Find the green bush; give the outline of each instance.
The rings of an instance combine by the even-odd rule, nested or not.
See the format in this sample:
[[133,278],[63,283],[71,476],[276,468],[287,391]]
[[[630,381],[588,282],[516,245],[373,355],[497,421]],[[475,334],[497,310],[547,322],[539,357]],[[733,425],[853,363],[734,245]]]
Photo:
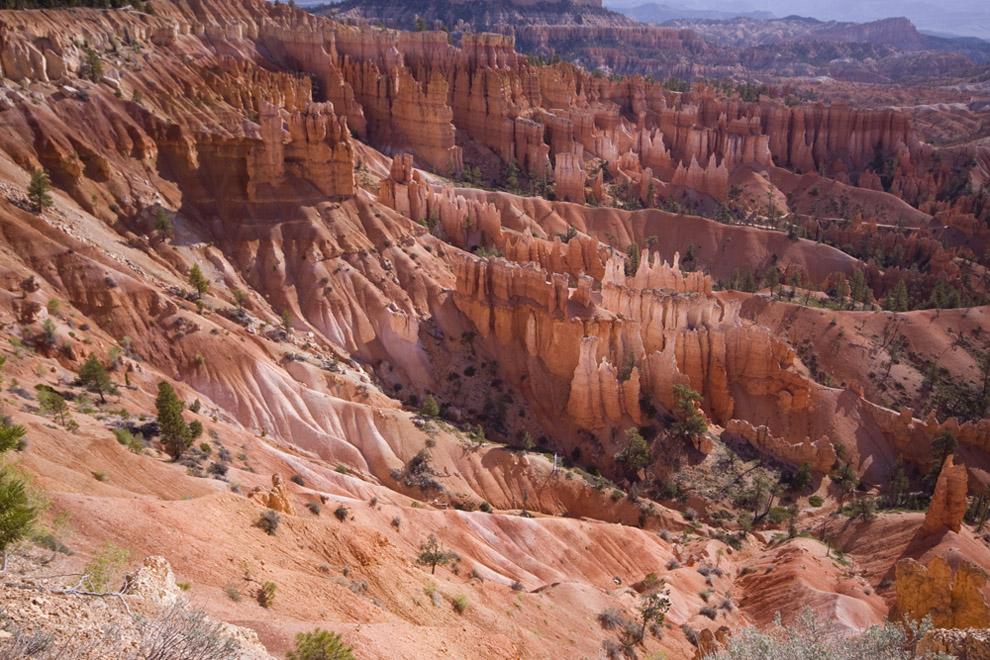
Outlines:
[[773,506],[767,515],[774,524],[779,524],[788,519],[788,512],[787,508],[780,506]]
[[297,633],[295,649],[288,652],[286,656],[287,660],[353,660],[352,647],[346,645],[339,634],[317,628],[309,633]]
[[468,609],[469,605],[467,598],[463,594],[459,594],[453,598],[452,604],[455,610],[458,614],[462,614]]
[[793,624],[785,626],[781,624],[779,613],[774,624],[765,630],[750,628],[738,630],[728,639],[725,648],[710,656],[707,660],[760,660],[771,657],[777,660],[805,660],[809,658],[852,660],[948,660],[952,657],[944,654],[919,654],[914,651],[915,643],[931,625],[928,619],[917,624],[886,623],[870,627],[859,635],[849,636],[841,633],[833,622],[820,619],[806,607]]
[[808,498],[809,505],[816,508],[820,508],[824,504],[824,500],[821,496],[817,495],[813,495]]

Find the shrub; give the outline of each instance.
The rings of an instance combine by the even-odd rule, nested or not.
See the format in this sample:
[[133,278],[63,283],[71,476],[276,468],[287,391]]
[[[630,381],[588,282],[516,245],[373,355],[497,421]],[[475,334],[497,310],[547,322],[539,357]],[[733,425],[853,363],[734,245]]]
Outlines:
[[290,477],[290,481],[300,486],[305,486],[304,478],[297,474]]
[[342,474],[348,474],[348,468],[342,464],[338,463],[336,467],[335,468],[335,472]]
[[237,602],[241,602],[242,598],[239,590],[236,585],[232,583],[228,583],[224,588],[225,593],[232,601]]
[[479,510],[486,513],[491,513],[492,509],[491,505],[486,501],[482,501],[479,506]]
[[841,633],[833,622],[820,619],[806,607],[804,611],[791,625],[781,625],[779,614],[773,625],[763,631],[752,628],[738,630],[727,640],[726,647],[710,657],[714,660],[747,660],[771,657],[777,660],[802,660],[810,657],[849,660],[922,660],[949,659],[946,655],[914,653],[915,643],[931,625],[927,619],[918,624],[885,623],[871,627],[859,635],[849,636]]
[[346,521],[349,514],[348,508],[345,505],[341,504],[336,507],[334,511],[334,515],[338,520],[342,522]]
[[468,609],[469,605],[467,598],[463,594],[459,594],[453,598],[452,603],[454,609],[458,614],[462,614]]
[[84,567],[83,572],[91,591],[102,593],[106,591],[111,583],[129,559],[131,553],[124,549],[119,548],[110,541],[105,541],[101,548]]
[[684,510],[682,515],[684,519],[690,522],[696,520],[698,514],[695,509],[689,507]]
[[778,506],[773,506],[767,515],[774,524],[779,524],[788,518],[788,511],[786,507]]
[[274,601],[276,589],[276,584],[270,581],[266,581],[262,583],[257,595],[257,600],[261,606],[267,608],[271,607]]
[[820,508],[824,504],[824,500],[821,496],[817,495],[813,495],[808,498],[809,505],[816,508]]
[[392,518],[391,522],[391,526],[397,530],[400,530],[402,521],[400,517],[396,516]]
[[203,610],[188,610],[182,602],[177,600],[173,605],[163,609],[155,616],[149,619],[139,620],[140,640],[140,650],[137,657],[159,660],[227,660],[238,655],[239,642],[225,634],[225,624],[209,620]]
[[620,660],[624,654],[624,648],[620,643],[612,639],[606,639],[602,641],[602,649],[605,655],[608,660]]
[[671,558],[666,565],[667,570],[670,571],[675,570],[681,567],[681,563],[675,558]]
[[602,628],[606,630],[612,630],[621,626],[624,622],[624,618],[622,615],[621,611],[615,608],[609,607],[598,614],[597,619]]
[[128,428],[114,428],[112,431],[118,443],[125,447],[130,451],[137,454],[142,454],[145,450],[145,446],[138,435],[136,438]]
[[307,502],[305,505],[308,510],[315,515],[318,516],[321,514],[321,508],[319,504],[315,502]]
[[[683,623],[680,627],[687,640],[694,646],[698,646],[699,632],[686,623]],[[753,660],[764,656],[753,656]],[[733,660],[737,660],[734,657]]]
[[519,579],[513,581],[511,585],[511,589],[514,591],[522,591],[524,590],[524,586]]
[[710,605],[706,605],[699,610],[699,614],[707,617],[713,621],[717,616],[717,611],[715,607]]
[[278,512],[272,509],[266,509],[261,515],[257,524],[258,526],[268,534],[274,536],[280,523],[280,516]]
[[297,633],[295,649],[289,651],[286,656],[287,660],[353,660],[352,647],[346,645],[339,634],[317,628],[309,633]]

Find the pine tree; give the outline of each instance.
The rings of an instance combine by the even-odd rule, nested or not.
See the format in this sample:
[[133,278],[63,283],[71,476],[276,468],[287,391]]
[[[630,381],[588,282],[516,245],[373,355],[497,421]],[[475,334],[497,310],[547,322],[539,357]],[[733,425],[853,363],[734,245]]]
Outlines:
[[772,297],[774,294],[774,290],[780,283],[780,273],[776,266],[772,266],[768,271],[765,278],[765,281],[770,291]]
[[858,269],[855,269],[850,279],[849,286],[850,294],[854,302],[862,302],[865,296],[865,289],[867,288],[864,275],[862,271]]
[[910,307],[910,303],[907,288],[904,280],[902,278],[895,287],[894,294],[893,311],[902,312],[908,311]]
[[708,428],[705,418],[695,405],[703,401],[701,395],[686,385],[680,384],[672,386],[675,400],[675,415],[678,419],[671,427],[672,432],[676,435],[685,439],[693,439],[707,432]]
[[845,303],[845,301],[849,294],[849,286],[845,277],[841,272],[836,276],[836,281],[834,289],[834,296],[837,302],[841,305]]
[[49,192],[50,188],[50,181],[48,175],[43,169],[39,168],[33,170],[27,192],[28,199],[30,207],[35,213],[39,213],[45,209],[53,206],[53,198]]
[[206,293],[209,287],[209,283],[204,276],[198,265],[199,264],[194,264],[189,275],[189,282],[196,290],[200,298]]
[[903,457],[899,454],[897,458],[892,472],[887,484],[887,491],[884,497],[884,502],[888,508],[895,508],[902,505],[908,493],[910,485],[909,481],[905,474],[903,464]]
[[168,236],[172,234],[173,230],[173,225],[167,213],[163,207],[158,206],[155,215],[154,227],[162,236]]
[[745,292],[752,293],[756,292],[756,280],[754,275],[752,271],[747,271],[742,281],[741,290]]
[[160,381],[158,388],[158,394],[156,400],[156,406],[162,445],[167,453],[176,461],[180,458],[184,451],[192,445],[192,439],[190,429],[182,417],[183,404],[170,384],[165,381]]
[[429,393],[421,411],[422,416],[431,418],[439,416],[439,407],[437,402],[433,395]]
[[739,268],[737,267],[733,269],[729,282],[728,287],[731,290],[739,290],[741,280]]
[[93,82],[101,82],[103,75],[103,70],[102,63],[97,52],[92,48],[87,46],[86,51],[86,67],[85,71],[88,78]]
[[95,353],[90,353],[86,360],[79,370],[79,380],[82,386],[91,392],[99,394],[101,403],[105,403],[105,394],[114,392],[116,388],[109,375],[106,368],[96,355]]
[[635,275],[639,267],[641,258],[639,245],[634,242],[629,245],[626,251],[628,258],[628,260],[625,265],[625,273],[627,276],[631,276]]
[[934,491],[935,486],[946,458],[955,453],[958,447],[958,441],[954,433],[950,431],[943,431],[932,441],[930,449],[930,462],[928,472],[924,475],[923,480],[930,493]]
[[648,444],[641,434],[635,428],[631,428],[626,431],[625,439],[626,441],[626,448],[615,456],[615,460],[623,465],[626,469],[630,476],[634,476],[637,471],[650,465],[652,458],[650,449]]

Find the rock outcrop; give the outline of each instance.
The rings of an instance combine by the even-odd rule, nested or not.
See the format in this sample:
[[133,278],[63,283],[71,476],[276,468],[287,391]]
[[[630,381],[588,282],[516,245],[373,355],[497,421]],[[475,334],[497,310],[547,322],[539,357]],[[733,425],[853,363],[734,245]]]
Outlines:
[[932,655],[945,654],[960,660],[990,660],[990,629],[984,628],[972,628],[961,630],[937,628],[927,631],[916,646],[916,653],[920,655],[928,654]]
[[247,497],[270,509],[290,515],[295,515],[296,512],[289,492],[280,474],[272,474],[272,487],[267,490],[257,486],[248,493]]
[[967,508],[968,478],[965,464],[955,464],[953,456],[949,455],[945,461],[939,474],[924,522],[924,530],[931,532],[948,529],[954,532],[959,532]]
[[891,616],[918,621],[929,615],[934,628],[985,628],[990,626],[990,609],[982,593],[987,581],[985,573],[971,562],[961,561],[954,573],[945,559],[937,555],[925,566],[910,558],[899,561],[896,565],[896,603]]
[[145,559],[141,567],[125,576],[122,592],[130,596],[134,596],[167,606],[176,602],[180,595],[171,566],[165,558],[160,556],[150,556]]

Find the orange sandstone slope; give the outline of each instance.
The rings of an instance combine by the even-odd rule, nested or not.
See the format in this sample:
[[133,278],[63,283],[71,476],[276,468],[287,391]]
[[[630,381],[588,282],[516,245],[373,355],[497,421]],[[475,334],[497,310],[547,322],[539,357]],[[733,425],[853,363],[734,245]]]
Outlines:
[[[815,381],[809,353],[787,327],[817,338],[830,323],[806,308],[716,289],[735,270],[790,269],[817,283],[857,270],[877,267],[831,247],[768,229],[763,219],[737,226],[651,208],[661,197],[707,212],[722,205],[753,213],[729,183],[801,207],[802,174],[836,187],[865,213],[909,209],[910,226],[925,227],[932,218],[915,201],[940,195],[946,180],[903,114],[838,106],[789,107],[767,100],[752,105],[702,89],[679,95],[637,78],[609,82],[565,65],[532,68],[501,35],[474,35],[458,50],[439,35],[351,27],[259,1],[153,3],[155,13],[89,10],[0,12],[0,207],[4,412],[29,431],[21,461],[71,520],[73,556],[58,559],[72,573],[106,538],[140,556],[164,554],[196,601],[224,620],[255,629],[272,654],[283,654],[296,632],[320,626],[340,631],[363,659],[443,653],[458,658],[596,657],[611,632],[596,619],[608,607],[633,617],[651,572],[667,581],[672,603],[665,629],[644,638],[645,649],[690,658],[694,630],[765,622],[808,606],[850,629],[880,621],[894,599],[886,581],[901,556],[926,556],[963,543],[971,560],[990,568],[986,543],[948,511],[927,528],[919,515],[883,514],[874,522],[826,523],[827,540],[846,549],[853,566],[831,559],[818,540],[776,538],[775,523],[736,521],[746,477],[719,484],[741,466],[765,465],[776,475],[808,462],[815,472],[809,491],[795,495],[797,529],[817,533],[837,494],[826,474],[843,455],[867,487],[884,483],[898,453],[913,472],[927,470],[931,441],[946,429],[957,433],[970,492],[985,485],[990,428],[986,421],[919,419],[910,407],[893,410],[865,384],[870,364],[820,362],[842,389]],[[160,380],[172,382],[206,432],[178,464],[159,451],[153,401]],[[670,435],[675,384],[698,390],[711,431],[691,444]],[[120,390],[103,404],[77,386],[76,371],[91,351],[108,363]],[[519,168],[515,189],[530,182],[545,198],[459,187],[442,176],[499,177],[513,161]],[[431,574],[414,559],[431,532],[461,559]],[[641,429],[653,458],[638,474],[617,462],[630,429]],[[51,173],[54,205],[34,214],[23,192],[37,166]],[[273,474],[282,474],[281,523],[272,537],[257,527]],[[905,315],[905,331],[946,338],[958,315]],[[41,413],[38,385],[65,395],[76,429]],[[861,342],[892,313],[835,311]],[[868,189],[876,153],[896,165],[886,192]],[[970,269],[939,243],[933,254],[952,278]],[[143,434],[148,448],[136,453],[115,441],[114,427]],[[894,526],[898,545],[864,550],[864,537]],[[186,292],[194,264],[210,283],[201,296]],[[946,368],[971,379],[976,361],[967,353]],[[276,598],[266,609],[253,598],[265,581],[276,584]],[[441,404],[441,420],[416,415],[429,395]],[[807,505],[811,487],[827,500],[823,511]],[[102,77],[87,64],[87,47],[102,60]],[[451,605],[460,594],[469,606],[459,614]],[[622,256],[632,242],[641,258]]]

